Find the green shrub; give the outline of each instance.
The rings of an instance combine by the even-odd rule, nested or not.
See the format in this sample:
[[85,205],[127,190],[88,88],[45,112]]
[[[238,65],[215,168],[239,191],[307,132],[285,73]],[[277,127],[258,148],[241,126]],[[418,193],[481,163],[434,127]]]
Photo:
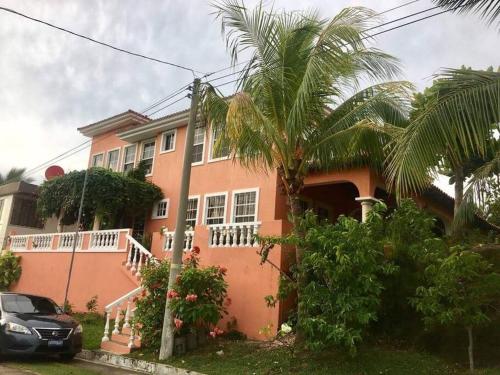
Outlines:
[[98,296],[96,295],[92,297],[86,304],[87,311],[90,313],[95,313],[97,312],[98,300]]
[[15,256],[12,252],[8,251],[0,255],[0,291],[6,291],[10,287],[12,283],[17,282],[21,276],[22,270],[20,263],[20,257]]

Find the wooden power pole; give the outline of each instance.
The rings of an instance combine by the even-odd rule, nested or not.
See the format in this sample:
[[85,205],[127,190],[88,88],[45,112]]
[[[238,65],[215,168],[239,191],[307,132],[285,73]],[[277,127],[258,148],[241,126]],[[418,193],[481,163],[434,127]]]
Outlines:
[[[193,83],[193,87],[189,117],[186,135],[181,183],[179,198],[179,203],[177,215],[169,277],[168,290],[172,289],[181,270],[186,224],[186,213],[188,201],[190,180],[195,126],[197,119],[197,111],[199,99],[200,79],[196,78]],[[167,297],[162,331],[161,346],[160,348],[159,359],[164,360],[172,356],[174,345],[174,330],[172,313],[170,309],[170,302]]]

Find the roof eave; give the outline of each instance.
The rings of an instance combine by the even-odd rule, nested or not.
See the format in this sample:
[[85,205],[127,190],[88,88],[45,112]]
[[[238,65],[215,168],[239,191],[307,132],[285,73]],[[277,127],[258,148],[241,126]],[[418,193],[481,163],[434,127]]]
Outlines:
[[136,113],[132,111],[128,111],[121,114],[112,117],[77,129],[81,134],[88,137],[92,137],[106,132],[119,127],[129,124],[139,123],[142,124],[146,123],[151,120],[146,117]]

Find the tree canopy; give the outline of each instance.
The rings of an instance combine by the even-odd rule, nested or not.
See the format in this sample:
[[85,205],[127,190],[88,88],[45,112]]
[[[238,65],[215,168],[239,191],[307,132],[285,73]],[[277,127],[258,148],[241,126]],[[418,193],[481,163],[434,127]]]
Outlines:
[[[150,182],[144,181],[102,168],[92,168],[89,173],[83,209],[84,215],[83,225],[87,228],[95,215],[106,218],[112,223],[122,216],[126,216],[132,218],[144,215],[153,206],[154,202],[163,198],[163,194],[160,188]],[[54,216],[62,217],[62,223],[68,225],[76,222],[85,174],[85,170],[71,172],[65,175],[43,183],[40,188],[38,200],[38,210],[40,215],[45,218]]]
[[11,182],[15,182],[23,180],[23,181],[30,182],[32,178],[26,178],[23,176],[26,170],[25,168],[12,168],[5,174],[0,173],[0,185],[6,184]]

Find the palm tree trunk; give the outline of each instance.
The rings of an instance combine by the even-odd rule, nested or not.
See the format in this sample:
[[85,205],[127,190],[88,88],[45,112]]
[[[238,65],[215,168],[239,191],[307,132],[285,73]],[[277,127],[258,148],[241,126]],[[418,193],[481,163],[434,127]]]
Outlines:
[[474,366],[473,347],[473,342],[472,327],[468,327],[465,329],[467,329],[469,344],[468,348],[469,364],[470,372],[474,372]]
[[458,166],[454,168],[455,180],[454,191],[455,195],[454,206],[454,219],[456,218],[460,207],[463,201],[464,191],[464,179],[465,181],[463,166]]
[[[295,254],[297,270],[297,291],[296,289],[297,297],[297,321],[298,323],[296,329],[296,340],[299,344],[304,341],[304,335],[300,323],[304,316],[304,306],[302,302],[302,291],[305,286],[305,278],[301,268],[302,261],[304,253],[304,248],[298,244],[295,249]],[[300,228],[300,222],[303,212],[298,193],[290,193],[288,196],[293,227],[293,231],[296,236],[300,238],[304,238],[304,234]]]

